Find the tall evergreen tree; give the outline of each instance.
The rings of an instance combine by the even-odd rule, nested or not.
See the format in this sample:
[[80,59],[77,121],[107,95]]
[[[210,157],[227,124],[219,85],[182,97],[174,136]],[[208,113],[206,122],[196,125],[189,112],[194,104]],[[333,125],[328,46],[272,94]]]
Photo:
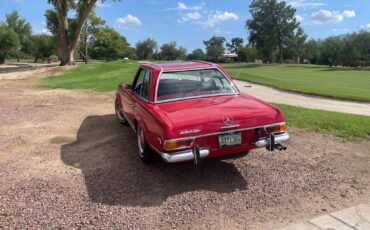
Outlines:
[[289,5],[287,5],[285,1],[271,0],[253,0],[249,7],[252,18],[245,23],[250,33],[249,38],[250,43],[254,43],[261,52],[265,61],[272,61],[272,55],[277,47],[279,54],[279,62],[283,64],[283,51],[292,37],[301,32],[300,24],[295,17],[296,10]]

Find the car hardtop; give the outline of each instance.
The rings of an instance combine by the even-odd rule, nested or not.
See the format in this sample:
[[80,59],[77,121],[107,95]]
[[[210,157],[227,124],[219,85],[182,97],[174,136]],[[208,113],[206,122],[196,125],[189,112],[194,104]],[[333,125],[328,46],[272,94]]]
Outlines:
[[162,72],[177,71],[182,71],[200,69],[207,69],[220,67],[216,64],[204,61],[189,61],[187,62],[180,62],[160,63],[149,63],[143,64],[142,63],[141,68],[155,69]]

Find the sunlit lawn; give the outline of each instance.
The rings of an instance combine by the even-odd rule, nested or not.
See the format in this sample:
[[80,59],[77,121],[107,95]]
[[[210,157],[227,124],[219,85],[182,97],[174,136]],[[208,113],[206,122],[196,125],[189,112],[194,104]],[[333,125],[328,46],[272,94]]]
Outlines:
[[311,94],[338,98],[365,101],[370,102],[370,69],[342,68],[330,68],[325,66],[311,65],[280,65],[276,64],[270,65],[248,64],[224,64],[226,71],[235,79],[245,80],[278,88]]

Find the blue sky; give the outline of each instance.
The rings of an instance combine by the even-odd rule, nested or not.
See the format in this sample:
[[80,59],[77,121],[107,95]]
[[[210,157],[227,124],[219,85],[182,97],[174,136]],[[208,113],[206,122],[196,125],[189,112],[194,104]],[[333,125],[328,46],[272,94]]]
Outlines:
[[[196,48],[204,48],[202,41],[214,35],[224,36],[229,40],[233,37],[241,37],[247,40],[248,34],[244,26],[246,20],[250,18],[248,7],[252,0],[134,0],[123,0],[117,3],[108,0],[103,3],[99,3],[96,9],[97,14],[105,20],[109,26],[113,27],[127,38],[133,46],[139,39],[154,38],[160,44],[171,41],[175,41],[180,45],[186,47],[189,52]],[[288,0],[287,2],[297,9],[296,17],[301,21],[301,25],[309,36],[315,38],[323,38],[333,35],[339,35],[363,29],[370,30],[370,0]],[[5,14],[17,9],[21,16],[27,19],[31,24],[35,33],[45,32],[45,21],[44,14],[45,10],[51,7],[46,0],[0,0],[0,20],[4,20]]]

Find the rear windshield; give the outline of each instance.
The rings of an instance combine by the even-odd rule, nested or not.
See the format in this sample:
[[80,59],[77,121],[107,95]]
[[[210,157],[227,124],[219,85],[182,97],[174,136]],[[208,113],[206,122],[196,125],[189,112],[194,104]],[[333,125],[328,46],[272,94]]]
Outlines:
[[159,79],[158,85],[157,96],[157,101],[161,101],[179,99],[194,97],[231,94],[235,94],[236,91],[230,82],[219,70],[215,69],[205,69],[201,70],[197,70],[174,72],[166,72],[162,73]]

